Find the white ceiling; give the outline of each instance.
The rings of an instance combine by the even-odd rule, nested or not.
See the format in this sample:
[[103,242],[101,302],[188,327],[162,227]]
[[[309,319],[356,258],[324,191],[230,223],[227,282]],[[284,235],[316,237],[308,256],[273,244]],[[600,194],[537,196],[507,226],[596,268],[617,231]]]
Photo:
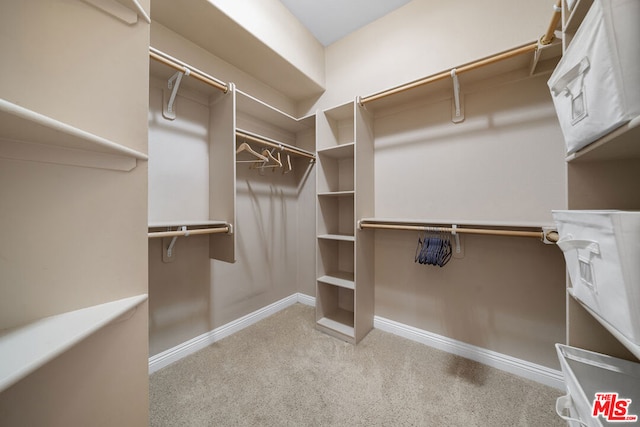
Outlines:
[[323,45],[327,46],[356,30],[402,6],[412,0],[280,0],[310,31]]

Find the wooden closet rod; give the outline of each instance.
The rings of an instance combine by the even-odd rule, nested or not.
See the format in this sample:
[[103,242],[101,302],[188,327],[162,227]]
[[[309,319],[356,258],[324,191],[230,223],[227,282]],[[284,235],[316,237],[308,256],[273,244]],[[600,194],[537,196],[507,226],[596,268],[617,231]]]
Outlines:
[[222,92],[227,93],[229,89],[228,85],[201,71],[172,57],[169,55],[150,46],[149,49],[149,54],[151,58],[183,73],[188,72],[190,76],[202,82],[222,91]]
[[246,131],[237,129],[236,132],[236,136],[258,143],[262,145],[267,146],[281,150],[299,156],[307,158],[314,160],[316,158],[314,154],[305,150],[258,135],[250,133]]
[[[447,70],[415,81],[365,97],[360,98],[359,103],[363,106],[367,103],[418,87],[451,77],[451,70]],[[470,63],[455,68],[457,74],[463,73],[516,56],[529,52],[534,52],[537,48],[537,42],[520,47],[498,54]]]
[[224,227],[208,228],[204,229],[182,230],[173,231],[157,232],[149,232],[147,237],[152,238],[175,237],[193,235],[213,234],[222,233],[229,233],[230,230],[230,226],[222,226]]
[[553,14],[548,28],[545,34],[541,37],[540,42],[541,45],[548,45],[554,40],[555,36],[554,34],[559,22],[561,18],[561,10],[562,0],[557,0],[557,1],[554,7],[554,14]]
[[[545,231],[532,231],[510,230],[484,229],[477,228],[443,227],[435,227],[411,225],[381,224],[383,223],[359,223],[359,228],[399,230],[418,231],[444,232],[449,233],[454,232],[464,234],[493,235],[500,236],[523,237],[537,238],[541,240],[545,240]],[[554,243],[558,241],[558,232],[551,230],[546,232],[546,240]]]

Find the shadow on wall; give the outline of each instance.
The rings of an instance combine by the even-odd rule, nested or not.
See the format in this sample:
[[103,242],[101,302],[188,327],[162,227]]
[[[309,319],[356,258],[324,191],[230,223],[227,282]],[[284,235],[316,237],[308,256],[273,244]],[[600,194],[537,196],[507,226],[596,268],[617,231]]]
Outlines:
[[236,175],[236,262],[232,264],[215,261],[211,261],[212,293],[211,298],[213,326],[217,327],[241,317],[296,292],[297,262],[297,254],[298,194],[308,174],[283,173],[279,170],[266,170],[262,173],[246,165],[237,168]]
[[[465,258],[453,259],[443,267],[416,264],[413,259],[418,233],[377,230],[376,235],[376,315],[403,323],[468,344],[557,369],[558,364],[553,345],[564,340],[564,266],[562,255],[555,247],[542,244],[534,239],[488,236],[465,236]],[[482,373],[476,369],[468,369],[453,357],[450,367],[450,373],[465,376],[471,382],[482,381]]]
[[149,354],[152,356],[211,330],[210,283],[209,236],[197,236],[181,237],[177,239],[170,262],[163,261],[163,254],[172,238],[149,239]]
[[[490,137],[498,130],[503,133],[525,128],[533,128],[546,125],[551,122],[557,125],[557,116],[547,89],[544,76],[532,79],[526,84],[514,82],[496,87],[489,91],[483,90],[465,95],[465,119],[462,123],[454,125],[451,120],[451,99],[433,101],[425,100],[400,111],[394,110],[376,116],[376,151],[436,143],[450,143],[453,138],[461,140],[485,136]],[[559,144],[562,148],[562,141],[558,140]]]

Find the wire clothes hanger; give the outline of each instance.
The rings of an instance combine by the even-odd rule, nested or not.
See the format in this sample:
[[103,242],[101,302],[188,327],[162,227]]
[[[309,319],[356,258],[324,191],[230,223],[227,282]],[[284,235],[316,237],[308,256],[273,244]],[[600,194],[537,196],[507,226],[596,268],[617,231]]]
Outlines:
[[442,267],[448,263],[452,255],[452,248],[450,235],[441,232],[437,234],[433,232],[428,233],[425,230],[418,238],[418,243],[415,256],[414,261],[423,264],[432,265]]

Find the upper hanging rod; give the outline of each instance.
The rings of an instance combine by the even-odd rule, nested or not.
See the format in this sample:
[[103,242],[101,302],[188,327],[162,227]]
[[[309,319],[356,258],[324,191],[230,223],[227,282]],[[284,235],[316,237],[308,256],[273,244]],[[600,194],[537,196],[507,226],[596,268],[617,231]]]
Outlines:
[[[447,70],[421,79],[416,81],[399,86],[365,97],[359,98],[359,104],[363,106],[367,103],[392,95],[403,92],[408,90],[444,79],[451,78],[451,70]],[[536,51],[538,44],[536,42],[498,54],[470,63],[455,68],[457,75],[469,71],[526,53]]]
[[366,228],[373,229],[406,230],[413,231],[423,231],[472,234],[504,236],[537,238],[543,241],[557,242],[559,238],[557,231],[544,229],[540,231],[532,231],[512,230],[481,228],[461,228],[457,226],[447,227],[438,227],[418,225],[387,224],[382,222],[372,222],[368,220],[369,222],[358,221],[358,226],[361,230]]
[[548,45],[554,40],[555,36],[554,34],[559,22],[561,18],[561,14],[562,8],[561,9],[562,0],[558,0],[553,7],[554,11],[548,28],[544,35],[541,37],[540,42],[541,45]]
[[255,134],[242,130],[238,129],[236,132],[236,136],[252,141],[256,142],[262,145],[283,150],[292,154],[311,159],[311,160],[315,160],[315,155],[308,151],[283,143]]
[[155,60],[171,67],[181,72],[186,73],[195,78],[226,93],[227,93],[229,89],[228,85],[205,73],[157,49],[150,46],[149,49],[149,54],[151,58]]

